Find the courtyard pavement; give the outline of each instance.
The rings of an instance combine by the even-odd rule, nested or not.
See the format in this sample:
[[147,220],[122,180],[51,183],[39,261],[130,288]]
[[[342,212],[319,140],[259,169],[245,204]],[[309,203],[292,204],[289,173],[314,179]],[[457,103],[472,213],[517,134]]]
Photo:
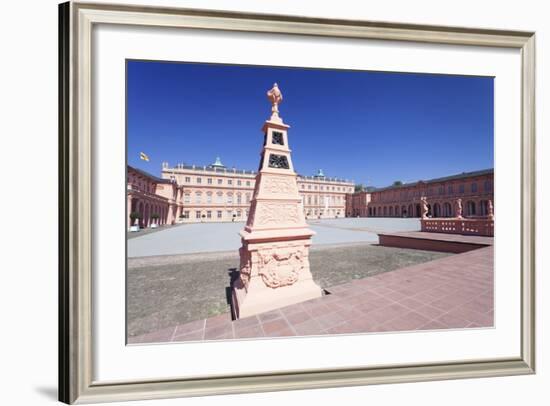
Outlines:
[[[237,249],[229,252],[190,254],[151,257],[129,258],[127,278],[127,305],[128,335],[131,337],[148,333],[168,327],[229,312],[230,277],[234,276],[239,264],[239,258]],[[362,243],[332,245],[314,245],[310,253],[310,263],[313,277],[316,283],[324,289],[331,291],[331,287],[351,281],[444,257],[451,254],[417,250],[386,247]]]
[[329,295],[255,316],[232,321],[229,313],[169,327],[135,337],[129,337],[129,343],[172,342],[314,335],[362,333],[490,327],[494,326],[494,298],[493,247],[489,246],[464,253],[449,256],[356,280],[332,287]]
[[[244,226],[243,222],[233,223],[200,223],[180,225],[163,229],[157,232],[136,236],[136,232],[128,241],[128,258],[151,256],[186,254],[193,253],[227,251],[238,250],[241,244],[238,232],[242,230]],[[365,243],[378,243],[378,232],[393,232],[420,231],[420,221],[416,218],[343,218],[341,219],[334,219],[312,220],[308,222],[310,226],[316,233],[313,239],[313,245],[326,244]]]

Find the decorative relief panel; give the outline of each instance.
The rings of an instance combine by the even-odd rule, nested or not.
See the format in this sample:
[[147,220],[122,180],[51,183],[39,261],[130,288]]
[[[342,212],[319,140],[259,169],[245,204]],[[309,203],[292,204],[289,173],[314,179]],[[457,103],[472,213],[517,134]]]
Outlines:
[[250,253],[245,247],[241,247],[239,251],[240,255],[240,268],[239,277],[242,284],[245,289],[249,288],[248,287],[251,276],[251,258]]
[[296,180],[293,178],[282,176],[271,176],[265,178],[265,191],[272,194],[293,194],[297,193],[297,187]]
[[269,158],[268,166],[272,168],[283,169],[289,169],[289,165],[287,157],[283,155],[271,154],[270,153]]
[[259,263],[259,274],[266,286],[274,289],[294,284],[298,280],[300,272],[304,267],[304,260],[305,254],[302,248],[298,247],[290,247],[283,249],[279,249],[276,251],[270,250],[259,253],[260,260]]
[[284,223],[298,223],[300,219],[298,212],[298,207],[296,204],[288,203],[268,203],[257,206],[255,217],[256,217],[255,225],[268,225]]

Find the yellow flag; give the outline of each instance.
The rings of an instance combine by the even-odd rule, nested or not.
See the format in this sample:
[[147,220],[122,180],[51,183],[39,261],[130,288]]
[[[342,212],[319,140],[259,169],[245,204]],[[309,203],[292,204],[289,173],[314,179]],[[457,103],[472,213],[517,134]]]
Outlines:
[[148,162],[149,160],[149,158],[145,153],[141,152],[140,153],[140,159],[141,159]]

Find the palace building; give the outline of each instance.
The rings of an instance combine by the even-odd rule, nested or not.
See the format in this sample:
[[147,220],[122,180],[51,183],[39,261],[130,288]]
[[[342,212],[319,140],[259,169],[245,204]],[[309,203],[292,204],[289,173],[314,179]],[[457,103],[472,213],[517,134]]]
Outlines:
[[457,204],[459,198],[463,209],[462,216],[472,218],[489,216],[494,203],[494,169],[489,169],[471,172],[466,172],[450,176],[404,184],[397,184],[392,186],[365,191],[357,192],[347,197],[347,216],[360,217],[421,217],[421,198],[426,197],[428,212],[428,217],[437,218],[455,217]]
[[[444,177],[355,192],[354,182],[325,176],[321,169],[315,176],[297,176],[298,189],[301,196],[304,214],[307,219],[354,217],[421,217],[421,198],[426,197],[429,218],[455,217],[459,198],[463,207],[462,216],[469,218],[482,218],[488,216],[490,211],[494,210],[493,168]],[[218,157],[214,163],[204,166],[178,164],[173,167],[163,162],[160,178],[139,169],[128,166],[127,188],[128,228],[136,222],[143,228],[155,224],[162,225],[180,223],[246,221],[255,187],[256,171],[226,168]]]
[[[213,222],[246,221],[254,191],[257,172],[225,167],[218,156],[213,164],[205,166],[178,164],[171,168],[166,162],[162,164],[161,179],[141,170],[128,166],[128,226],[135,224],[131,217],[139,216],[138,220],[140,227],[147,227],[154,223],[161,225],[179,222]],[[354,192],[354,182],[325,176],[320,169],[315,176],[298,176],[297,181],[306,218],[331,218],[346,217],[346,196]]]

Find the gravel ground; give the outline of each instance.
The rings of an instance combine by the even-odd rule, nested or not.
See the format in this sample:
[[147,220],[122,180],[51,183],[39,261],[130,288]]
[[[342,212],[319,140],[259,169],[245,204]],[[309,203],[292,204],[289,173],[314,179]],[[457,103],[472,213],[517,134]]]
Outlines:
[[[239,265],[239,257],[235,251],[228,252],[133,258],[128,259],[127,292],[127,308],[128,336],[134,336],[144,334],[175,325],[209,317],[229,311],[230,277]],[[329,245],[313,247],[310,253],[310,263],[314,279],[323,288],[330,292],[330,287],[358,279],[443,257],[451,254],[435,252],[385,247],[363,243],[358,244]]]

